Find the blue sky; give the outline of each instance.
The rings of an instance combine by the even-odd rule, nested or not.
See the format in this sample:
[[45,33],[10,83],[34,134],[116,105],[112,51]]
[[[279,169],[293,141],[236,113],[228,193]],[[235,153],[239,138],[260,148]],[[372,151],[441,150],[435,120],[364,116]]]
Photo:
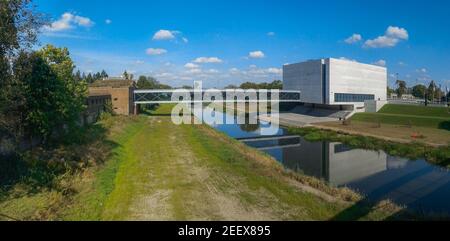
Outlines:
[[203,80],[206,87],[221,87],[228,84],[237,84],[247,81],[259,82],[280,79],[283,64],[324,57],[344,58],[366,63],[373,63],[386,66],[390,75],[390,84],[393,85],[396,72],[410,84],[422,83],[427,84],[432,79],[444,86],[450,84],[450,20],[449,16],[450,1],[441,0],[425,1],[368,1],[363,0],[355,1],[346,0],[334,1],[242,1],[194,1],[144,1],[130,0],[126,1],[72,0],[35,0],[38,10],[47,14],[52,23],[43,29],[40,39],[40,45],[50,43],[60,47],[68,47],[78,68],[85,72],[106,70],[110,75],[118,76],[125,70],[138,75],[150,75],[165,83],[175,86],[192,85],[194,80]]

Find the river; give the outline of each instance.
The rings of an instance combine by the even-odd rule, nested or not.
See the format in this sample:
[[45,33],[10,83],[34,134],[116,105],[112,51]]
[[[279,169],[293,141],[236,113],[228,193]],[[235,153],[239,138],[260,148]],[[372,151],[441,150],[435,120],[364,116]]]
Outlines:
[[376,151],[351,148],[341,143],[325,142],[309,142],[299,136],[293,135],[284,128],[280,128],[275,136],[263,137],[260,133],[260,127],[269,127],[267,122],[260,122],[256,125],[222,124],[212,126],[218,130],[255,148],[265,152],[273,157],[286,168],[302,174],[312,176],[325,181],[334,187],[348,187],[364,195],[368,200],[377,201],[388,199],[398,204],[420,212],[435,213],[441,215],[450,215],[450,173],[447,169],[433,165],[423,160],[410,160],[403,158],[391,156],[382,151]]

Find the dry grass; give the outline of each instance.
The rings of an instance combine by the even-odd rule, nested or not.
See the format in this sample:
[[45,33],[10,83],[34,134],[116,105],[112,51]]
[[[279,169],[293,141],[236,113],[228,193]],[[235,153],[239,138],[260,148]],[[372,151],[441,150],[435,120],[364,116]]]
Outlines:
[[450,133],[448,130],[431,128],[412,126],[370,123],[366,122],[353,121],[348,125],[344,125],[339,122],[320,123],[313,125],[320,128],[342,131],[351,134],[365,135],[387,140],[401,142],[401,143],[418,142],[433,146],[445,146],[450,144]]

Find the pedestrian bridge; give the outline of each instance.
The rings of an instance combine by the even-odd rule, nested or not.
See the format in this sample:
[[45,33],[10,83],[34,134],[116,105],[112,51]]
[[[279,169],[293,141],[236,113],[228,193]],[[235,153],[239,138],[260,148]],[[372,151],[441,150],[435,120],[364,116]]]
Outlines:
[[257,149],[263,151],[282,148],[290,148],[297,147],[301,146],[300,137],[297,135],[276,135],[272,136],[259,136],[255,137],[237,138],[238,141],[240,141]]
[[300,102],[301,96],[300,91],[282,90],[246,90],[238,89],[216,90],[196,90],[134,90],[133,96],[135,104],[153,104],[176,103],[200,103],[221,102],[228,102],[232,103],[243,102],[247,103],[264,102]]

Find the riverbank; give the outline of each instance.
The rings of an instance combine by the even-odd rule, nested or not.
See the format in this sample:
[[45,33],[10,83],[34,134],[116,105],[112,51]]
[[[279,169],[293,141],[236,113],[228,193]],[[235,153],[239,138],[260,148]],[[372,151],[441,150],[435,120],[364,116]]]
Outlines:
[[[350,190],[333,188],[318,180],[285,171],[277,162],[267,155],[236,141],[206,125],[174,125],[170,120],[170,106],[164,106],[150,115],[130,118],[115,117],[102,121],[100,125],[109,130],[107,136],[98,146],[108,157],[98,165],[92,165],[82,171],[60,177],[59,182],[65,183],[65,191],[49,188],[21,195],[12,191],[0,200],[0,212],[19,219],[34,220],[381,220],[405,217],[402,210],[389,202],[374,204],[366,202],[363,198]],[[42,213],[49,215],[36,215]],[[31,205],[37,203],[43,205]]]
[[371,136],[364,131],[358,132],[352,132],[330,127],[319,125],[315,125],[317,126],[300,128],[296,127],[288,127],[289,132],[293,134],[297,134],[309,141],[321,141],[340,142],[352,147],[373,150],[381,150],[392,156],[407,158],[414,160],[419,159],[424,159],[431,163],[444,167],[450,168],[450,146],[432,146],[418,142],[404,141],[393,139],[383,138],[376,136]]
[[316,123],[313,126],[320,129],[324,129],[346,133],[354,135],[364,135],[380,139],[401,143],[411,143],[416,142],[433,147],[444,147],[449,145],[450,141],[450,131],[432,128],[413,126],[389,124],[382,124],[370,122],[352,120],[344,126],[342,122],[337,121],[333,122]]
[[[287,128],[293,134],[298,134],[310,141],[325,141],[342,142],[352,147],[373,150],[381,150],[391,155],[415,160],[418,159],[424,159],[431,163],[444,167],[450,168],[450,135],[448,129],[434,128],[430,128],[429,123],[425,122],[424,126],[419,126],[411,125],[404,117],[405,113],[411,115],[411,112],[432,116],[427,119],[433,119],[434,116],[441,121],[442,117],[448,115],[445,108],[429,108],[413,106],[405,109],[403,106],[391,105],[387,105],[384,110],[380,115],[400,115],[400,124],[394,125],[385,123],[374,119],[368,122],[354,121],[353,118],[345,126],[341,121],[327,122],[318,121],[317,123],[309,124],[303,123],[298,121],[298,116],[293,116],[292,121],[288,118],[280,119],[278,124]],[[268,121],[271,119],[263,117],[257,117],[262,121]],[[422,119],[418,117],[415,119]]]

